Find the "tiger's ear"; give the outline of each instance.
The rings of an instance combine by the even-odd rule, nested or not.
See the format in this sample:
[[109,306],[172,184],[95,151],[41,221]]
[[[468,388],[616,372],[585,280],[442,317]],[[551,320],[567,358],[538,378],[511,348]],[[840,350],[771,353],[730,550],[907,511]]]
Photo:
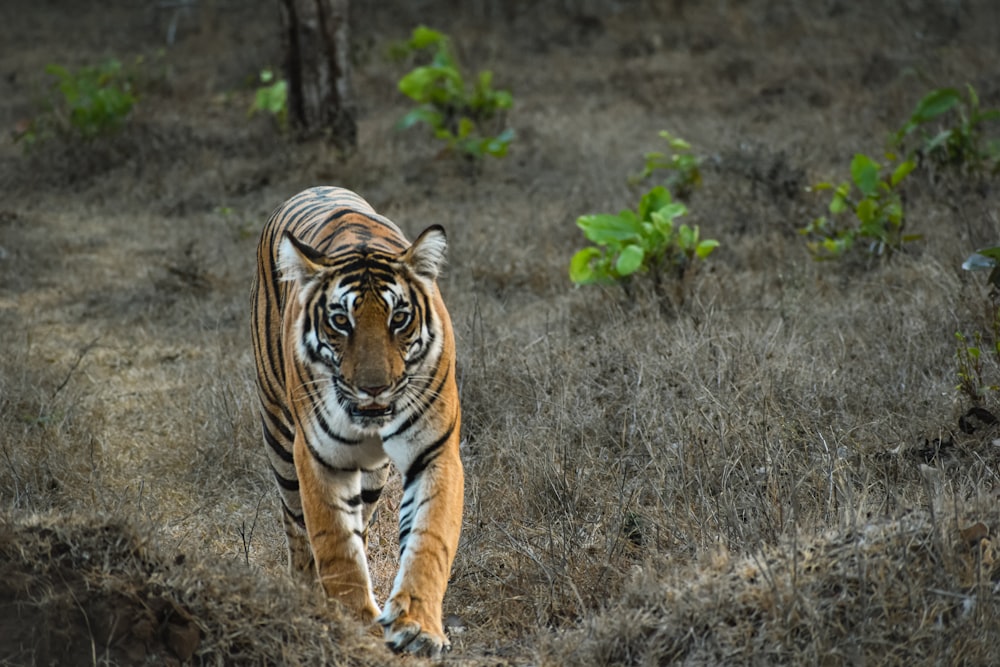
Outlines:
[[436,280],[445,262],[445,255],[447,247],[447,239],[443,227],[435,224],[429,227],[422,232],[403,256],[403,261],[410,266],[417,275],[429,280]]
[[290,232],[284,231],[279,242],[277,267],[281,281],[303,281],[309,279],[321,269],[323,256],[318,252],[295,237]]

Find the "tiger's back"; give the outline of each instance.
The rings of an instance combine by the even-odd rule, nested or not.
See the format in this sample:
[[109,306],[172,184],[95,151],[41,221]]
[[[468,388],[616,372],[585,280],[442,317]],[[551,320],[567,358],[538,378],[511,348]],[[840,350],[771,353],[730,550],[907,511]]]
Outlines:
[[[463,476],[458,447],[460,412],[455,375],[454,339],[449,317],[436,285],[447,244],[441,227],[431,226],[411,246],[397,226],[353,192],[337,188],[313,188],[296,195],[276,210],[264,228],[258,248],[258,269],[252,294],[251,317],[263,438],[283,504],[291,570],[300,573],[316,572],[328,596],[344,603],[366,621],[375,619],[385,627],[386,640],[392,647],[435,654],[448,644],[441,625],[441,606],[461,527]],[[367,528],[393,462],[403,475],[404,488],[400,508],[400,567],[384,610],[380,613],[372,592],[365,553]]]

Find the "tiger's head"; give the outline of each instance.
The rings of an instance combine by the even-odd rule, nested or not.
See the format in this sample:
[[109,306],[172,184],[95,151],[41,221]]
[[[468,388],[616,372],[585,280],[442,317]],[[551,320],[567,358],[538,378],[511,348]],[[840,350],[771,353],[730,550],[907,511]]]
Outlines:
[[315,385],[308,393],[330,405],[330,393],[323,390],[332,384],[336,405],[357,428],[375,432],[401,414],[430,380],[442,347],[441,324],[434,308],[437,277],[443,265],[447,243],[443,228],[435,224],[424,231],[409,248],[398,252],[364,243],[337,250],[330,255],[323,254],[286,232],[279,245],[278,264],[282,279],[298,284],[297,360],[307,368],[306,381]]

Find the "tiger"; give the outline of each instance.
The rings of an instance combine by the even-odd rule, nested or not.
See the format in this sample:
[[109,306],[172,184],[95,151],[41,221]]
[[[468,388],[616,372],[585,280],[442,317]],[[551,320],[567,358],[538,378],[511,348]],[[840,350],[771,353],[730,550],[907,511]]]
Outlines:
[[[304,580],[319,581],[328,599],[339,601],[372,629],[382,626],[385,643],[393,650],[435,656],[451,648],[442,623],[442,605],[460,537],[465,483],[459,443],[461,416],[456,378],[455,341],[451,321],[437,284],[448,247],[444,228],[432,224],[410,244],[397,226],[350,189],[314,186],[290,198],[275,210],[261,232],[251,302],[251,328],[263,440],[282,504],[289,570]],[[368,533],[392,463],[401,472],[403,488],[399,506],[399,566],[383,610],[374,597],[367,559]]]

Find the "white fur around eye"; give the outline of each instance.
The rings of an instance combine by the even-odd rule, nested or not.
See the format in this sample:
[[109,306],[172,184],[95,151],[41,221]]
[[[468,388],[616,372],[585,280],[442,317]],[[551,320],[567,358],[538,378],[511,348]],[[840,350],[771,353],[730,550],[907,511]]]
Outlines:
[[343,335],[349,335],[353,327],[353,323],[352,319],[347,312],[339,309],[328,314],[327,319],[328,323],[334,330]]
[[393,331],[397,331],[406,327],[412,321],[412,310],[399,308],[391,313],[389,319],[389,328]]

